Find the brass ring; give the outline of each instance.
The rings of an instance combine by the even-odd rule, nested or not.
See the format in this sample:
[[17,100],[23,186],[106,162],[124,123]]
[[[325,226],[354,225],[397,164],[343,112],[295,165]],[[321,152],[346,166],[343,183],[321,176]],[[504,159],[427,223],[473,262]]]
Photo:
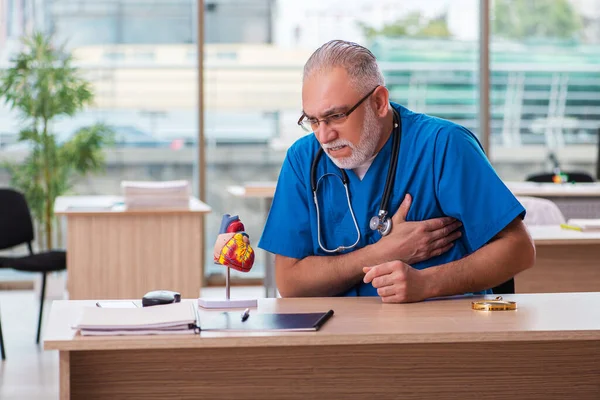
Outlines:
[[517,310],[517,303],[512,301],[504,301],[500,295],[493,300],[486,300],[476,301],[472,302],[472,309],[482,311],[496,311]]

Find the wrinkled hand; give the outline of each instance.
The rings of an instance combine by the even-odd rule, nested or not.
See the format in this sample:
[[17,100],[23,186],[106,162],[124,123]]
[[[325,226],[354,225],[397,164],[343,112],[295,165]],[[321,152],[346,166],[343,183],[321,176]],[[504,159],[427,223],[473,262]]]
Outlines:
[[412,198],[408,193],[392,219],[392,231],[380,240],[384,252],[389,260],[400,260],[409,264],[414,264],[445,253],[453,246],[455,240],[461,237],[461,232],[456,230],[462,226],[461,222],[449,217],[436,218],[422,221],[407,222],[406,218],[412,202]]
[[384,303],[397,303],[416,302],[424,300],[428,297],[426,283],[422,271],[413,268],[409,265],[401,261],[391,261],[372,267],[364,267],[365,276],[362,280],[366,283],[372,283],[373,287],[377,288],[377,292]]

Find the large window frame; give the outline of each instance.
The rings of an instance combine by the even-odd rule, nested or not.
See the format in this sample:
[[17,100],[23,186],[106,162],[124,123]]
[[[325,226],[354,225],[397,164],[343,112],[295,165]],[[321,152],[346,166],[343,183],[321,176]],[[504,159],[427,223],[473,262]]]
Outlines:
[[[479,0],[479,47],[478,51],[479,69],[479,138],[487,156],[491,161],[490,152],[490,58],[489,54],[490,34],[490,0]],[[197,148],[198,156],[198,172],[197,177],[198,197],[201,201],[206,202],[206,160],[204,126],[204,53],[204,36],[205,0],[197,0],[198,19],[197,28],[198,85],[198,144]],[[201,267],[203,278],[205,274],[204,258]],[[207,279],[203,279],[203,286],[210,284]],[[259,281],[249,280],[248,284],[259,283]],[[205,221],[202,228],[205,232]]]

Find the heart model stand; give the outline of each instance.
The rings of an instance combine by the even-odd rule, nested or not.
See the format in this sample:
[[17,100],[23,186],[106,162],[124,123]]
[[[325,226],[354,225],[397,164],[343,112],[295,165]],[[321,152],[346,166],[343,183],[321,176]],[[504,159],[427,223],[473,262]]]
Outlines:
[[246,308],[257,307],[257,299],[230,299],[230,267],[242,272],[249,272],[253,266],[255,255],[254,251],[250,245],[249,236],[245,233],[245,229],[238,216],[233,216],[226,214],[223,216],[218,236],[214,248],[213,254],[215,263],[226,267],[226,288],[225,299],[220,300],[216,299],[206,299],[200,298],[198,301],[200,307],[210,309]]

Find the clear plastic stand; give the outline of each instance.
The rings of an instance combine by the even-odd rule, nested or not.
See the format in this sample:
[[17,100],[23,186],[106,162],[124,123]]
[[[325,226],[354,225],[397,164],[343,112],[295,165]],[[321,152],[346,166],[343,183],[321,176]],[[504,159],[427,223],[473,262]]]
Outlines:
[[221,300],[215,299],[207,299],[199,298],[198,303],[200,307],[210,309],[223,309],[242,308],[246,308],[257,307],[257,299],[230,299],[230,268],[226,266],[226,298]]

